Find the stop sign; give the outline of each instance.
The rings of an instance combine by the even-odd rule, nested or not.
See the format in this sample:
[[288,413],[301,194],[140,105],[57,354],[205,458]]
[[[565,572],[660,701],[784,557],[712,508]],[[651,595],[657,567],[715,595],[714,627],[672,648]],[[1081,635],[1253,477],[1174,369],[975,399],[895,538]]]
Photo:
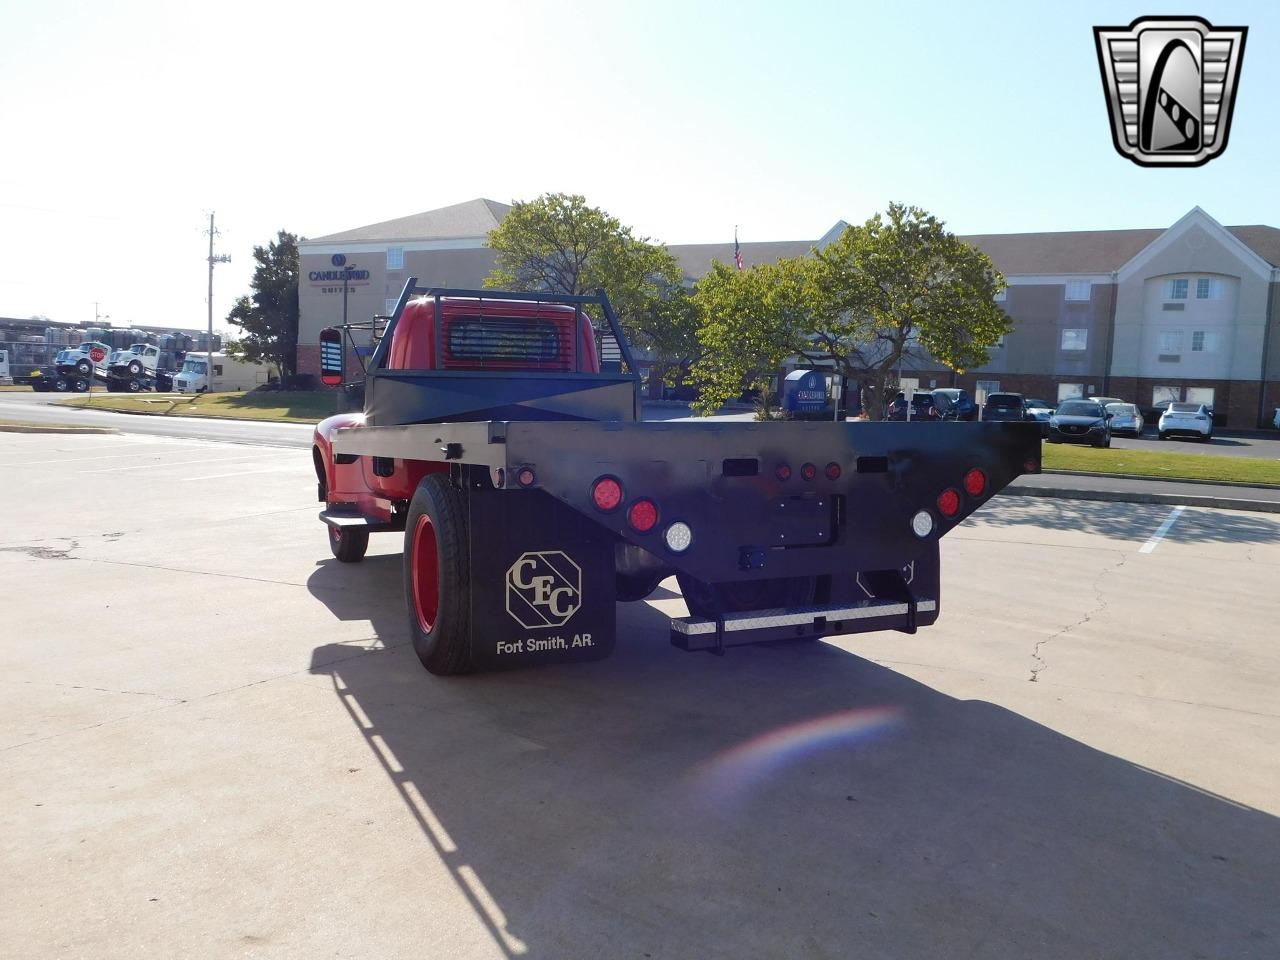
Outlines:
[[96,346],[90,349],[90,356],[94,363],[101,363],[106,357],[106,352],[102,347]]

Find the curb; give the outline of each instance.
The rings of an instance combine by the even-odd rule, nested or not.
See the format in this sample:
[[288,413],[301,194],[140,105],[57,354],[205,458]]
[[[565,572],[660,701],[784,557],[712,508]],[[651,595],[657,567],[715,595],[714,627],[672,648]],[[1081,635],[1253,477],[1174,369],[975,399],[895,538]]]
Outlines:
[[1049,497],[1061,499],[1190,506],[1253,512],[1280,513],[1280,501],[1251,500],[1240,498],[1225,498],[1193,495],[1116,491],[1087,490],[1044,487],[1010,487],[1003,488],[998,496],[1035,497]]
[[[149,417],[170,420],[190,420],[194,421],[209,420],[228,421],[245,423],[282,424],[296,426],[314,426],[321,421],[288,420],[214,415],[188,415],[136,410],[103,409],[99,412],[130,416]],[[46,405],[71,409],[82,409],[79,405],[71,405],[57,401],[47,401]],[[92,428],[96,429],[108,429],[116,433],[115,428]]]
[[1171,477],[1143,475],[1103,473],[1050,469],[1043,469],[1039,472],[1045,475],[1055,475],[1112,479],[1147,481],[1162,483],[1182,483],[1215,486],[1275,490],[1280,490],[1280,485],[1274,484]]
[[82,426],[1,424],[0,425],[0,432],[11,433],[36,434],[119,434],[120,430],[110,427]]

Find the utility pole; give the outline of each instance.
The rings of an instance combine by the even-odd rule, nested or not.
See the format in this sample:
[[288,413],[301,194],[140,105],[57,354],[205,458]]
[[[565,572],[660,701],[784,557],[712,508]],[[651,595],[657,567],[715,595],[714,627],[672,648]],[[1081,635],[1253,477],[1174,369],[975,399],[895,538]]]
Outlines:
[[208,262],[209,266],[208,277],[208,310],[206,392],[212,392],[214,371],[212,360],[213,352],[213,284],[214,267],[216,263],[225,263],[230,262],[230,257],[224,254],[215,256],[214,251],[214,240],[218,233],[214,224],[214,214],[211,212],[209,219],[209,247]]

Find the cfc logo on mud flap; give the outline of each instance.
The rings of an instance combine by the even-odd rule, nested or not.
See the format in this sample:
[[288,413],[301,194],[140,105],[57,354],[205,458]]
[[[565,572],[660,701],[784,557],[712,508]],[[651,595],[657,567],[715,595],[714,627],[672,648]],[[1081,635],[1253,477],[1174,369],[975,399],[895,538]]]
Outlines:
[[581,607],[581,568],[562,551],[544,551],[523,553],[508,570],[506,577],[506,607],[509,614],[526,629],[563,626]]

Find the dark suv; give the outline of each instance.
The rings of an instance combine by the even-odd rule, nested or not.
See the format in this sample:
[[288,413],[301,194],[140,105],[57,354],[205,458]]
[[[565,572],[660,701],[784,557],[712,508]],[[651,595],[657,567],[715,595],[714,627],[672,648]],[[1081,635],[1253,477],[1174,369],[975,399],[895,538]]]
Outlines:
[[1034,416],[1029,413],[1023,395],[1014,393],[994,393],[988,395],[982,409],[982,417],[983,421],[1012,422],[1033,420]]
[[[911,398],[911,420],[938,420],[940,415],[935,403],[932,393],[925,391],[916,391]],[[907,402],[904,397],[896,397],[889,403],[886,420],[903,421],[907,419]]]
[[978,409],[966,390],[958,388],[938,388],[931,391],[934,405],[942,419],[949,420],[971,421],[977,419]]

